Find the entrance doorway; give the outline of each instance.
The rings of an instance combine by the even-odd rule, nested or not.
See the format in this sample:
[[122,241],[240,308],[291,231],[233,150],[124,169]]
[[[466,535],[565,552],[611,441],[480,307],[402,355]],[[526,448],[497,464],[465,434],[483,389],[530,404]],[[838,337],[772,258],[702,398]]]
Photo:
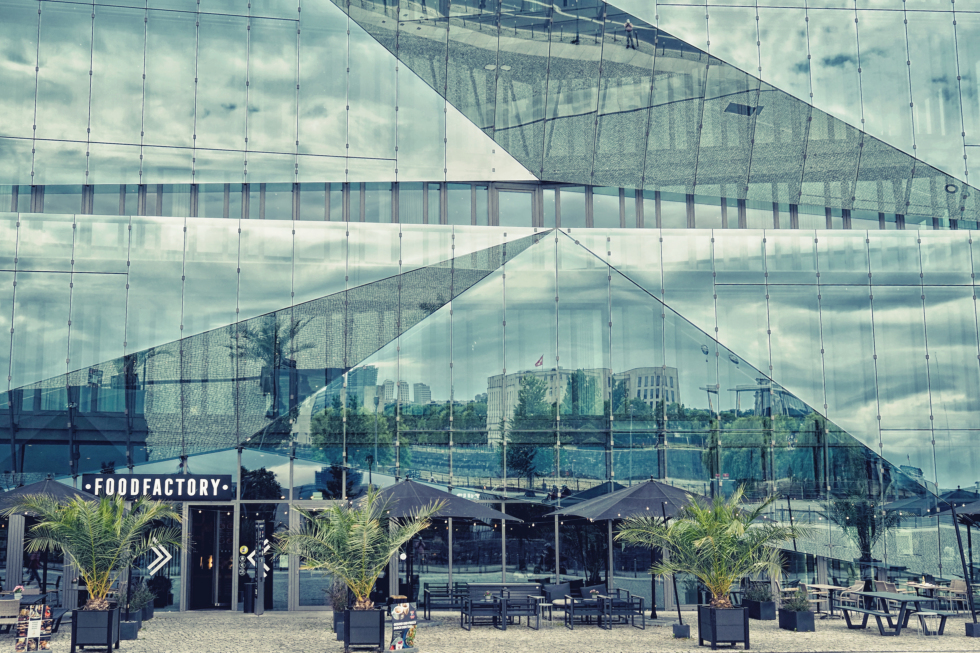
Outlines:
[[210,609],[231,609],[232,581],[234,569],[233,540],[233,512],[229,507],[222,508],[211,506],[190,506],[189,534],[190,548],[189,589],[189,608],[193,610]]

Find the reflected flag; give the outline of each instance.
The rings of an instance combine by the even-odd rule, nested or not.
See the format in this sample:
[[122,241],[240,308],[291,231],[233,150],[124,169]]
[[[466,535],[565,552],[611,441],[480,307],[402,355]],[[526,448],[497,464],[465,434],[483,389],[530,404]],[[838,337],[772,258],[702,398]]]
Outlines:
[[535,367],[539,367],[543,366],[543,354],[534,365]]

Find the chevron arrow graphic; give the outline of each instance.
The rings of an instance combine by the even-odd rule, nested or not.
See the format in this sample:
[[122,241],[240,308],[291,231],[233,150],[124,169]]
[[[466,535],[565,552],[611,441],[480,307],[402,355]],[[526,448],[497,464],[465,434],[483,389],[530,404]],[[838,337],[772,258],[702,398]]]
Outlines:
[[[250,564],[254,567],[256,563],[255,562],[255,558],[256,550],[253,550],[246,558]],[[265,554],[269,552],[270,546],[268,540],[265,540],[262,554]],[[271,571],[270,567],[267,564],[263,563],[264,569],[267,572]]]
[[154,546],[150,548],[156,555],[156,559],[151,562],[148,566],[148,572],[150,576],[152,576],[165,566],[173,557],[168,550],[161,546],[155,537],[153,540]]

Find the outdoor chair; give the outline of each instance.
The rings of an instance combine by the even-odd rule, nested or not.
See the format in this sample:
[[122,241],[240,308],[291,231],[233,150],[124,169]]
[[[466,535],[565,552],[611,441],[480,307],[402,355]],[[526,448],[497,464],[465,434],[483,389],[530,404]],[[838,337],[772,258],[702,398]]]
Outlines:
[[[897,593],[894,583],[889,583],[885,581],[874,580],[875,592],[888,592]],[[897,603],[892,601],[887,602],[889,608],[893,607],[897,609],[901,606]]]
[[941,590],[937,591],[938,595],[947,600],[949,607],[958,613],[960,605],[964,609],[968,609],[967,597],[968,587],[966,581],[959,579],[955,579],[950,582],[949,586]]
[[601,606],[598,600],[578,598],[574,598],[570,595],[566,595],[564,607],[564,625],[570,629],[574,629],[574,625],[577,619],[581,623],[590,623],[593,617],[599,620],[601,616]]
[[837,607],[847,606],[860,607],[860,601],[861,597],[855,593],[863,590],[864,586],[862,581],[850,586],[844,591],[839,592],[837,595]]
[[806,584],[800,583],[799,588],[804,590],[807,594],[809,603],[815,606],[814,612],[818,613],[822,612],[821,608],[821,604],[825,602],[829,602],[829,592],[809,588]]
[[9,600],[0,600],[0,627],[5,632],[10,632],[13,625],[17,624],[21,602],[17,599],[11,599]]
[[543,601],[539,605],[540,609],[549,609],[549,622],[551,619],[554,607],[564,611],[565,605],[565,601],[564,597],[571,594],[570,583],[562,583],[560,584],[546,584],[542,586]]
[[[610,631],[615,623],[629,624],[635,627],[645,630],[645,615],[642,597],[629,596],[625,599],[611,596],[600,598],[600,609],[601,615],[600,626]],[[641,620],[641,626],[636,625],[636,618]]]

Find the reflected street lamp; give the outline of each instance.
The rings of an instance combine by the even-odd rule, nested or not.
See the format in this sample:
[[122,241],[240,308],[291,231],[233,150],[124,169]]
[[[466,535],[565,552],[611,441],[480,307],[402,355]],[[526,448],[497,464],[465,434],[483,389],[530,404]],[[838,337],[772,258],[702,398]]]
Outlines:
[[373,488],[372,470],[374,462],[374,456],[369,454],[366,458],[369,468],[369,490]]
[[378,411],[380,398],[375,394],[374,401],[375,408],[374,421],[375,430],[374,447],[374,453],[373,460],[378,460]]

